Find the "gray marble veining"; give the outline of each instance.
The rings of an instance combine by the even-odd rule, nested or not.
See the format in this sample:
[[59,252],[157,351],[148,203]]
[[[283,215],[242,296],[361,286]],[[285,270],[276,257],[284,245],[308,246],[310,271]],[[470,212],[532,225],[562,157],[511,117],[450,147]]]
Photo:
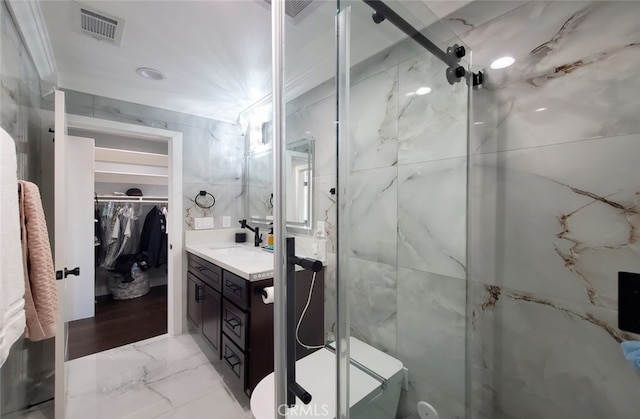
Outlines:
[[640,59],[640,5],[636,2],[543,2],[527,3],[465,33],[464,38],[474,50],[474,64],[486,68],[494,58],[511,54],[517,62],[505,70],[487,70],[487,87],[473,92],[470,146],[470,202],[469,273],[471,277],[469,331],[471,417],[484,419],[577,417],[584,418],[635,418],[639,409],[637,391],[639,376],[622,356],[619,341],[640,338],[617,329],[617,271],[640,272],[636,232],[638,227],[638,177],[636,173],[640,126],[638,122],[640,85],[635,73]]
[[420,164],[406,165],[398,167],[398,219],[397,224],[398,246],[398,265],[404,267],[460,278],[466,278],[466,202],[467,198],[466,183],[466,157],[452,159],[433,161]]
[[511,289],[472,282],[470,294],[471,314],[470,332],[472,396],[472,418],[503,418],[576,417],[592,419],[599,418],[634,418],[640,406],[638,397],[628,397],[635,392],[639,377],[622,355],[619,344],[620,340],[639,338],[619,331],[616,327],[617,315],[615,311],[579,303],[525,293]]
[[[495,96],[495,109],[487,108],[495,116],[486,120],[482,117],[482,109],[476,109],[476,122],[490,124],[480,136],[471,139],[471,153],[484,153],[602,137],[609,137],[640,132],[640,124],[637,117],[640,101],[636,92],[640,90],[640,82],[633,71],[640,63],[640,33],[636,16],[640,13],[640,3],[624,1],[601,2],[531,2],[465,34],[464,38],[473,48],[475,65],[487,67],[493,59],[508,53],[518,60],[512,67],[502,70],[486,70],[488,94]],[[601,30],[607,26],[606,36]]]
[[396,66],[353,85],[350,92],[351,98],[351,115],[359,115],[350,121],[349,127],[350,131],[349,146],[350,144],[351,170],[359,170],[394,166],[397,162],[397,153],[398,141],[397,137],[398,111],[398,70]]
[[[190,335],[171,337],[165,335],[75,360],[69,363],[69,380],[67,400],[67,418],[139,417],[194,417],[214,408],[223,417],[246,418],[250,417],[247,411],[231,394],[218,374]],[[210,403],[202,403],[205,397]]]
[[[468,88],[463,82],[451,86],[444,77],[446,66],[430,54],[424,52],[415,57],[401,62],[399,68],[398,158],[399,165],[440,159],[465,156],[467,152],[467,100]],[[415,94],[421,88],[429,88],[429,93],[422,95]]]
[[617,274],[618,270],[640,271],[636,233],[640,220],[636,214],[640,189],[638,176],[633,175],[636,167],[636,157],[640,151],[639,134],[620,137],[601,139],[476,156],[472,157],[471,201],[470,274],[473,279],[489,284],[502,285],[521,290],[611,308],[617,308]]
[[349,180],[351,196],[348,207],[350,212],[350,228],[348,241],[351,255],[358,258],[394,265],[396,264],[396,251],[397,195],[398,191],[397,178],[398,169],[394,166],[380,169],[372,169],[352,173]]
[[[244,188],[240,185],[235,185],[196,183],[185,183],[183,185],[183,204],[185,228],[190,230],[194,228],[194,217],[214,217],[214,228],[223,228],[223,216],[231,216],[231,227],[238,227],[238,221],[244,218]],[[211,209],[202,208],[195,204],[195,199],[198,193],[203,190],[212,194],[215,198],[215,204]]]
[[184,182],[206,182],[218,184],[230,184],[241,185],[243,180],[244,160],[244,142],[242,136],[221,132],[211,131],[207,129],[169,124],[168,128],[174,130],[183,132],[183,156]]
[[385,352],[395,355],[397,347],[396,339],[397,331],[397,282],[395,266],[351,257],[348,262],[348,301],[351,330],[352,335]]
[[465,381],[466,279],[448,277],[399,267],[397,274],[397,287],[398,301],[397,314],[398,356],[409,370],[410,376],[429,382],[432,377],[437,377],[437,382],[432,382],[459,405],[464,405]]

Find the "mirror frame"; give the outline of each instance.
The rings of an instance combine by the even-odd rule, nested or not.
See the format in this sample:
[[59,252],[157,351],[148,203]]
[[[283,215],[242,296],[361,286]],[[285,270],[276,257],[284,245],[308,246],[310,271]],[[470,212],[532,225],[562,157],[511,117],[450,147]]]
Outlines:
[[[308,144],[309,166],[310,177],[309,182],[309,193],[307,199],[308,214],[307,221],[303,222],[287,220],[287,227],[308,230],[313,229],[314,214],[313,205],[314,201],[315,152],[315,140],[311,135],[289,143],[287,143],[287,151],[293,151],[297,147],[304,144]],[[258,148],[254,150],[250,150],[246,153],[245,160],[245,209],[244,211],[247,222],[267,225],[272,222],[272,218],[263,218],[253,217],[249,214],[250,186],[250,175],[251,167],[250,162],[251,158],[268,153],[272,153],[273,149],[271,142],[268,146]]]

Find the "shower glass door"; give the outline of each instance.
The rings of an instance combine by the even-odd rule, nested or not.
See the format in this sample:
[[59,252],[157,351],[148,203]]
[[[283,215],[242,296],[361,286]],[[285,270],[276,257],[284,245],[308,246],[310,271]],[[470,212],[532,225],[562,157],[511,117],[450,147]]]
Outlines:
[[[384,1],[340,0],[336,19],[337,55],[336,93],[337,137],[336,157],[337,215],[335,321],[338,418],[432,418],[434,409],[442,419],[466,417],[466,330],[467,156],[469,94],[473,79],[469,73],[471,51],[458,49],[463,43],[420,1]],[[466,72],[458,83],[454,79]]]
[[[289,359],[284,352],[288,341],[299,336],[286,327],[286,282],[276,277],[277,300],[274,306],[276,325],[275,395],[279,409],[273,417],[323,417],[381,419],[433,417],[433,409],[443,418],[466,418],[466,343],[467,147],[470,50],[456,49],[464,44],[420,1],[341,0],[312,2],[298,14],[273,18],[273,108],[264,112],[273,116],[274,155],[284,156],[287,144],[311,137],[315,148],[313,157],[311,230],[285,229],[286,175],[274,160],[274,218],[276,265],[284,262],[285,243],[282,238],[288,235],[306,236],[324,249],[324,342],[304,342],[321,350],[295,363],[297,376],[291,381]],[[287,385],[295,381],[312,394],[309,405],[298,400],[295,407],[286,407]]]

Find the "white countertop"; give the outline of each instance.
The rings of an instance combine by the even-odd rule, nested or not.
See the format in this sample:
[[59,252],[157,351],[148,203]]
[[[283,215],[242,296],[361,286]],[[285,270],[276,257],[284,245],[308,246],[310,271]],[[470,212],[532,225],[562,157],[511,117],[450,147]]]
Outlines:
[[272,278],[274,268],[273,253],[253,246],[250,247],[245,245],[232,243],[218,243],[214,244],[208,244],[188,245],[184,248],[189,252],[243,278],[251,281]]
[[[227,229],[189,231],[185,232],[185,250],[245,279],[253,281],[274,277],[274,256],[272,252],[253,245],[253,240],[246,243],[235,243],[235,234],[240,229]],[[326,266],[326,240],[312,237],[304,237],[296,236],[296,255],[300,257],[307,257],[323,261],[323,265]],[[296,266],[297,271],[302,267]]]
[[[213,244],[187,244],[185,247],[186,251],[202,258],[224,269],[250,281],[256,281],[274,277],[274,257],[273,252],[249,244],[227,243],[215,243]],[[302,270],[301,266],[296,266],[296,270]]]

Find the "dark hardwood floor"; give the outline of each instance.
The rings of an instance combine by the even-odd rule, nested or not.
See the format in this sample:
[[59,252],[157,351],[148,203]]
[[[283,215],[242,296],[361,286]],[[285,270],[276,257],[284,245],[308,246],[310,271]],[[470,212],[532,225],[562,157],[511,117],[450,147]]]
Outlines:
[[152,287],[150,292],[145,296],[130,300],[116,301],[109,297],[96,304],[96,317],[69,322],[69,359],[73,359],[132,343],[163,334],[167,332],[167,286]]

